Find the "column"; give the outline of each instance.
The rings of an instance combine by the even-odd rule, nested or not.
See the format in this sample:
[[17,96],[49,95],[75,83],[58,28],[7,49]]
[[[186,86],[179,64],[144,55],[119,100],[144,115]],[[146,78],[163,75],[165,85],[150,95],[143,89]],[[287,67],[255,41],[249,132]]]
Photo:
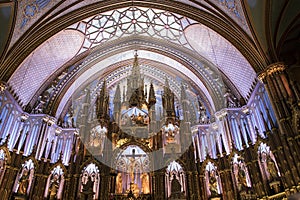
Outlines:
[[[279,162],[280,170],[283,176],[289,176],[284,178],[284,184],[285,188],[293,188],[298,184],[300,180],[299,176],[300,162],[300,152],[299,144],[295,139],[298,134],[295,130],[297,130],[297,127],[293,126],[293,121],[297,121],[299,117],[296,113],[299,106],[294,103],[297,102],[293,85],[292,86],[288,80],[286,72],[286,66],[282,63],[274,63],[267,67],[265,71],[261,72],[258,77],[264,84],[271,101],[273,109],[274,109],[278,124],[278,129],[274,126],[271,131],[269,135],[268,140],[277,140],[275,141],[270,141],[273,148],[279,150],[274,153],[277,161]],[[278,144],[275,147],[274,144]],[[274,134],[279,134],[275,136]]]

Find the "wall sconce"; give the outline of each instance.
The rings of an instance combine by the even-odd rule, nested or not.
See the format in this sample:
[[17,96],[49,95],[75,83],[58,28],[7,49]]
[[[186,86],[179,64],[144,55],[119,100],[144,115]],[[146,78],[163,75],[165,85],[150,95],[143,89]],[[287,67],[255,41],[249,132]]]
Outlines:
[[79,130],[76,129],[74,132],[74,135],[77,136],[79,135]]
[[21,122],[24,122],[28,119],[29,115],[25,113],[24,112],[21,116]]
[[48,121],[48,126],[53,126],[51,125],[55,124],[56,120],[55,118],[49,118]]
[[59,127],[55,129],[55,135],[58,136],[62,131],[63,130]]
[[250,113],[250,111],[248,107],[247,106],[243,106],[241,109],[241,110],[244,114],[249,115]]
[[45,115],[43,118],[43,120],[44,122],[48,122],[49,118],[49,116]]

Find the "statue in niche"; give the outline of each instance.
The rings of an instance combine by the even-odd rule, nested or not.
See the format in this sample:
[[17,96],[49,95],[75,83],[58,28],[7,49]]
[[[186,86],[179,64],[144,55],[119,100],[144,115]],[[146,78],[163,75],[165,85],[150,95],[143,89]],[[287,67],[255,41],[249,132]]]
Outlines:
[[267,161],[267,169],[269,173],[270,177],[270,181],[276,181],[274,180],[278,179],[278,172],[276,168],[276,166],[274,162],[270,157]]
[[135,122],[136,120],[136,124],[141,125],[145,124],[144,123],[144,118],[141,114],[140,112],[138,115],[138,117],[137,115]]
[[208,117],[206,113],[206,109],[204,105],[202,104],[200,96],[197,96],[198,104],[199,121],[199,123],[203,124],[207,124],[208,122],[209,117]]
[[147,173],[146,172],[142,173],[141,177],[140,175],[142,187],[141,192],[144,194],[148,194],[150,193],[149,182],[149,177]]
[[116,178],[116,193],[118,194],[122,194],[123,193],[123,189],[122,174],[120,173],[119,172]]
[[239,166],[238,175],[238,190],[241,191],[248,189],[247,181],[246,176],[246,174],[244,170],[240,167]]
[[124,125],[131,126],[133,125],[144,126],[148,124],[149,124],[149,118],[146,114],[138,113],[140,114],[136,114],[138,115],[132,114],[129,118],[127,114],[122,118],[123,122],[122,122]]
[[135,90],[132,94],[129,100],[129,104],[132,106],[140,106],[138,105],[139,103],[139,95],[138,97],[139,92],[139,88],[135,89]]
[[23,173],[19,180],[19,185],[17,193],[22,195],[26,195],[29,184],[29,171],[26,166],[23,171]]
[[171,182],[171,196],[178,197],[176,196],[180,196],[181,192],[181,185],[178,179],[177,179],[175,174],[173,174],[173,178]]
[[92,181],[91,176],[88,176],[88,179],[86,183],[84,185],[83,183],[82,193],[84,198],[82,199],[87,200],[91,200],[93,199],[93,195],[96,193],[93,191],[94,181]]
[[57,195],[60,183],[59,176],[58,174],[54,174],[52,180],[50,181],[49,192],[49,200],[55,200],[57,199]]
[[209,188],[211,195],[211,197],[215,197],[219,195],[218,192],[218,185],[216,177],[214,171],[212,172],[210,172],[209,179]]
[[36,114],[43,113],[43,109],[44,110],[47,99],[47,97],[43,95],[40,95],[38,98],[37,103],[33,110],[33,113]]
[[238,107],[238,99],[234,96],[229,88],[227,88],[225,94],[224,93],[225,102],[225,106],[229,108]]
[[144,115],[144,119],[142,120],[144,120],[144,124],[147,125],[149,124],[150,120],[148,115]]
[[72,108],[69,108],[69,110],[66,115],[65,118],[64,127],[67,128],[73,128],[75,127],[74,122],[74,118],[73,116],[74,112]]

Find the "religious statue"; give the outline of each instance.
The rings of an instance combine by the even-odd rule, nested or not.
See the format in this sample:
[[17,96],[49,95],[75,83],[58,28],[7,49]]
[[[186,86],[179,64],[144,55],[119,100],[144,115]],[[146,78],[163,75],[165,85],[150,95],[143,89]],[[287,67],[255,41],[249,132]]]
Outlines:
[[138,196],[140,191],[138,185],[135,183],[130,183],[130,190],[133,194],[136,199]]
[[122,178],[122,174],[120,173],[119,172],[116,178],[116,193],[118,194],[122,194],[123,192],[123,187]]
[[201,102],[201,100],[199,96],[196,98],[198,99],[198,103],[199,111],[198,110],[199,116],[199,123],[204,124],[208,123],[208,119],[209,119],[206,113],[206,109],[205,107]]
[[146,125],[149,124],[150,120],[148,115],[144,115],[144,120],[143,118],[144,121],[145,126]]
[[74,115],[73,117],[74,112],[72,108],[70,108],[65,117],[65,120],[64,127],[69,128],[73,128],[75,127],[74,120]]
[[270,181],[273,181],[277,179],[278,177],[278,172],[275,165],[274,161],[270,158],[267,160],[267,169],[269,173],[270,177]]
[[218,185],[217,180],[215,176],[216,175],[211,174],[209,178],[209,188],[211,195],[211,197],[215,197],[218,196]]
[[236,97],[234,96],[229,88],[228,87],[224,95],[225,101],[226,108],[227,107],[231,108],[233,107],[237,107],[238,105],[238,101]]
[[84,198],[82,199],[87,200],[91,200],[93,199],[93,195],[96,193],[93,191],[94,184],[94,181],[92,181],[91,176],[88,176],[88,179],[86,183],[85,184],[81,184],[83,185],[82,192]]
[[134,184],[134,172],[136,160],[132,157],[130,159],[129,171],[132,184],[133,182]]
[[54,174],[53,178],[50,182],[49,193],[49,200],[55,200],[57,199],[57,195],[59,187],[60,182],[59,180],[59,176],[58,174]]
[[172,196],[176,195],[175,196],[181,193],[181,185],[178,179],[177,179],[175,174],[173,174],[173,178],[171,184],[171,196],[174,195]]
[[149,177],[147,173],[145,172],[139,177],[141,178],[141,182],[142,186],[141,191],[143,194],[148,194],[150,193],[149,182]]
[[17,193],[22,195],[26,195],[29,184],[29,172],[27,168],[24,168],[23,174],[22,175],[19,180],[19,185]]
[[37,114],[39,113],[43,113],[43,111],[45,107],[45,100],[44,102],[43,97],[41,94],[38,98],[37,102],[38,102],[34,109],[33,108],[33,113]]
[[246,174],[244,170],[240,167],[238,173],[238,187],[239,191],[240,191],[244,190],[248,188],[246,177]]
[[135,120],[136,122],[136,124],[141,125],[145,124],[144,123],[144,117],[140,114],[142,113],[139,113]]

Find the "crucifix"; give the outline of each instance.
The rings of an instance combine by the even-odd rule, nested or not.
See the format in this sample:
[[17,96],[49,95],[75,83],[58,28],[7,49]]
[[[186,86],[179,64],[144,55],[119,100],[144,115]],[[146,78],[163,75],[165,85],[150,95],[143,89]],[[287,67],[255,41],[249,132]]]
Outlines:
[[129,156],[130,163],[129,166],[129,171],[131,179],[131,183],[134,183],[134,171],[136,160],[134,159],[138,156],[135,155],[135,149],[132,149],[132,155]]
[[129,160],[129,172],[132,184],[133,182],[134,184],[134,178],[135,166],[137,161],[136,158],[146,157],[145,156],[147,155],[145,154],[146,155],[142,154],[137,154],[135,153],[136,149],[133,148],[132,150],[132,154],[130,155],[126,155],[126,156]]

